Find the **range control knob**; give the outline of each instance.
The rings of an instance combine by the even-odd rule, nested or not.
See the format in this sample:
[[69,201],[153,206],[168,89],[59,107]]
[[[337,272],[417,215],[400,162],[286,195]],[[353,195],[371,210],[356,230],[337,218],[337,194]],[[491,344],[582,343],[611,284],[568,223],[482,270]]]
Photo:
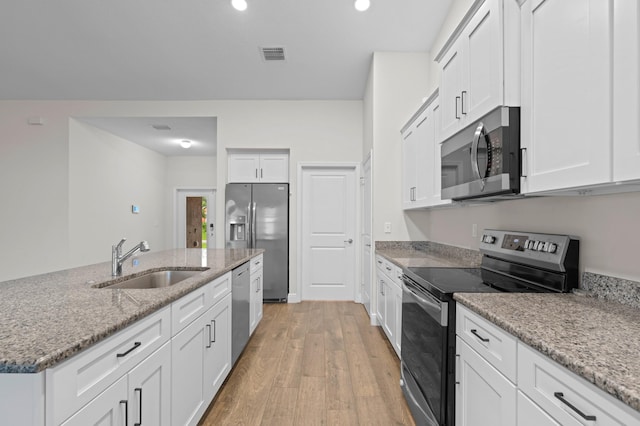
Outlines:
[[555,253],[557,250],[557,245],[554,243],[549,243],[548,247],[547,248],[547,252],[551,253]]
[[532,249],[533,244],[533,240],[527,240],[524,245],[525,249]]
[[483,242],[489,244],[493,244],[495,241],[495,237],[491,235],[484,235],[482,239]]

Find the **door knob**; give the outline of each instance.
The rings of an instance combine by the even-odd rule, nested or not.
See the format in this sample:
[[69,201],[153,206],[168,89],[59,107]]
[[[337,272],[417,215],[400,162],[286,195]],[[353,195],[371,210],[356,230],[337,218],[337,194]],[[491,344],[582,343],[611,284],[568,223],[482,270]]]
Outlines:
[[345,243],[349,243],[349,244],[353,243],[353,239],[350,238],[350,239],[344,241]]

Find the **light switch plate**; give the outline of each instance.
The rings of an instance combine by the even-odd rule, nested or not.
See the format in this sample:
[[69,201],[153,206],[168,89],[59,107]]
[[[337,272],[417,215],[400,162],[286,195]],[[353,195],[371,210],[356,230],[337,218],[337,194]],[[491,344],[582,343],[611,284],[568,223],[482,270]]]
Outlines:
[[384,232],[387,233],[391,233],[391,222],[385,222],[384,225]]

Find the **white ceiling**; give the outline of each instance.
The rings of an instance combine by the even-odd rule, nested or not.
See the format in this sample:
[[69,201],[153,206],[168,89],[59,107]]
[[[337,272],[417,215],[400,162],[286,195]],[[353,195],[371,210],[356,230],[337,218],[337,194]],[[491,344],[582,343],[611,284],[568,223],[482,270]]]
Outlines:
[[[136,143],[166,156],[215,156],[217,144],[217,119],[213,117],[85,117],[77,119],[108,132],[126,140]],[[189,149],[185,149],[180,146],[180,142],[185,139],[191,141],[192,145]],[[156,130],[153,125],[160,125],[169,126],[168,130]]]
[[[452,2],[448,0],[371,0],[371,8],[365,12],[356,12],[352,0],[247,0],[249,7],[245,12],[235,11],[228,0],[3,0],[0,10],[0,100],[192,100],[215,99],[362,99],[373,51],[428,51]],[[287,59],[283,62],[263,62],[259,47],[284,46]]]

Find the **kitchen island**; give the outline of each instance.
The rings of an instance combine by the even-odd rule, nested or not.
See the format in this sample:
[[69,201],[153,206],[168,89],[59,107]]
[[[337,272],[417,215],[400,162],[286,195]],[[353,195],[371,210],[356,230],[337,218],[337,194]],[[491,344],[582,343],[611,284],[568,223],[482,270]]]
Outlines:
[[0,373],[35,373],[53,366],[165,306],[262,253],[263,249],[208,249],[176,249],[157,252],[150,252],[128,261],[119,280],[153,271],[171,269],[202,269],[202,273],[169,287],[154,289],[121,289],[93,288],[101,283],[112,281],[110,262],[102,263],[13,280],[0,283]]

